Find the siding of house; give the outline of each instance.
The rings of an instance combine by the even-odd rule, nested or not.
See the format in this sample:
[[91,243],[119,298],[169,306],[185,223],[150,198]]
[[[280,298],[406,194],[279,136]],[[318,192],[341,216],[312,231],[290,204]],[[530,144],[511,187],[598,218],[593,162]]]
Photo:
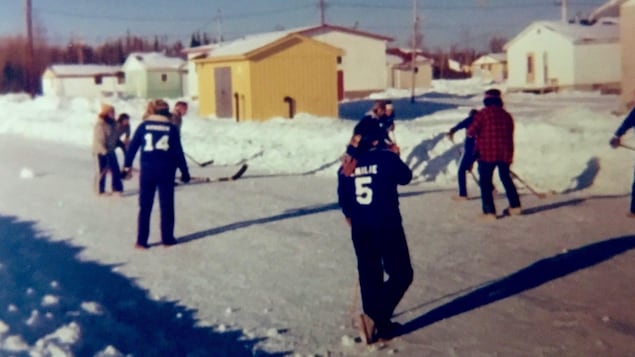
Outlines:
[[[412,71],[408,66],[389,64],[388,67],[388,86],[393,88],[402,89],[412,89]],[[432,66],[430,62],[417,63],[418,72],[415,75],[415,88],[430,88],[432,80]]]
[[[337,57],[342,53],[332,46],[297,35],[291,35],[254,51],[249,55],[239,55],[220,57],[213,57],[197,61],[197,70],[199,81],[199,109],[202,116],[228,117],[217,113],[223,112],[217,103],[217,96],[231,96],[231,117],[241,120],[264,120],[274,117],[289,117],[290,107],[289,102],[293,101],[295,114],[306,113],[321,116],[336,117],[338,112],[337,99]],[[231,88],[225,89],[232,92],[219,94],[215,76],[220,71],[230,74]]]
[[147,88],[146,93],[146,97],[151,98],[177,98],[182,96],[182,76],[180,72],[181,71],[168,69],[164,70],[159,69],[155,70],[150,70],[146,72]]
[[574,63],[575,69],[575,88],[580,89],[618,89],[621,81],[621,52],[619,43],[601,43],[590,45],[579,45],[575,47],[574,55],[576,59]]
[[255,95],[252,100],[253,107],[259,109],[253,113],[254,118],[268,118],[276,116],[288,117],[289,105],[284,100],[285,96],[294,99],[296,113],[309,113],[320,116],[336,117],[338,112],[337,101],[337,66],[336,55],[331,51],[320,50],[322,46],[312,42],[298,40],[294,43],[286,43],[283,51],[276,51],[261,60],[256,59],[252,62],[251,81]]
[[330,31],[310,36],[314,39],[328,44],[338,48],[344,49],[345,53],[342,57],[342,62],[339,68],[344,71],[344,91],[353,95],[357,92],[365,92],[381,90],[385,89],[387,81],[386,64],[386,41],[352,34],[334,31]]
[[635,0],[630,0],[622,5],[620,13],[621,18],[620,23],[621,48],[622,68],[621,96],[624,109],[629,109],[635,106]]
[[43,73],[41,80],[43,95],[50,95],[70,97],[97,97],[123,92],[123,85],[119,81],[116,75],[101,75],[101,84],[96,83],[95,76],[91,75],[80,75],[58,76],[52,70],[48,69]]

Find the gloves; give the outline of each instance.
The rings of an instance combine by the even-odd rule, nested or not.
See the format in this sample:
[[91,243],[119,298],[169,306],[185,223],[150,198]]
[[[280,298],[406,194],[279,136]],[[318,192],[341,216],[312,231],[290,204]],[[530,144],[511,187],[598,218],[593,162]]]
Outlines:
[[451,131],[446,134],[449,140],[453,142],[454,142],[453,137],[454,133],[455,132]]
[[191,178],[190,173],[186,171],[187,172],[183,172],[180,179],[181,182],[186,183],[190,182]]
[[123,180],[127,180],[133,177],[132,172],[132,171],[130,167],[124,167],[121,171],[121,177]]
[[610,141],[609,143],[612,148],[617,148],[621,145],[620,138],[616,136],[613,136]]

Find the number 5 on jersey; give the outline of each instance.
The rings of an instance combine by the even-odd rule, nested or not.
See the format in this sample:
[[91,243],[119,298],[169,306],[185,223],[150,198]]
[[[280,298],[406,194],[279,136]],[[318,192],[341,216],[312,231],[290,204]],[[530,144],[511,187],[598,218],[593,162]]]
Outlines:
[[362,176],[355,178],[355,187],[356,201],[361,205],[371,205],[373,197],[373,192],[370,186],[372,182],[372,176]]
[[144,137],[145,144],[143,150],[146,151],[160,150],[167,151],[169,148],[169,136],[166,134],[162,135],[156,143],[153,143],[153,133],[146,133]]

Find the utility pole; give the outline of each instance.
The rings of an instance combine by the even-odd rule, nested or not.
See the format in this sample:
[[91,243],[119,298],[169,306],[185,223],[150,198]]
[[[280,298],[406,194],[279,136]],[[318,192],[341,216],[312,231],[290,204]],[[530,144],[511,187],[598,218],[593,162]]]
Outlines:
[[563,23],[567,23],[568,22],[567,5],[567,0],[561,0],[561,19]]
[[325,0],[319,0],[320,15],[320,25],[323,26],[326,24],[325,15],[326,5]]
[[222,32],[222,13],[220,8],[218,8],[217,11],[216,22],[217,20],[217,43],[219,44],[223,41]]
[[34,72],[33,68],[34,60],[33,30],[32,29],[32,7],[31,0],[25,0],[26,21],[27,33],[26,65],[25,74],[25,79],[26,91],[30,94],[32,98],[35,97],[35,89],[33,76]]
[[416,59],[417,55],[416,50],[417,25],[417,0],[412,1],[413,10],[412,18],[413,24],[412,41],[411,46],[412,44],[411,53],[411,75],[412,73],[411,80],[411,103],[415,103],[415,95],[416,73]]

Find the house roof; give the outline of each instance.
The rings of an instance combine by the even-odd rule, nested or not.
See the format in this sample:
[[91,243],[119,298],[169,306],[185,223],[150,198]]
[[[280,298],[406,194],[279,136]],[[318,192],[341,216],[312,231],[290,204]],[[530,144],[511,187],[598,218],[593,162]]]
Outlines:
[[128,56],[134,58],[140,63],[147,69],[179,69],[184,62],[181,58],[164,56],[164,54],[157,52],[133,52]]
[[390,42],[394,40],[393,38],[382,35],[359,30],[354,28],[348,28],[346,27],[328,24],[321,25],[305,28],[296,32],[309,36],[321,33],[331,31],[337,31],[351,34]]
[[566,23],[559,21],[538,21],[531,24],[527,27],[519,34],[511,40],[505,44],[504,48],[507,49],[512,43],[516,41],[534,28],[539,27],[561,35],[566,39],[575,44],[590,43],[615,42],[619,41],[620,32],[619,25],[615,19],[609,18],[591,25],[584,25],[577,23]]
[[393,41],[393,38],[381,35],[335,25],[325,24],[323,25],[300,27],[265,33],[247,35],[241,38],[231,41],[188,48],[183,50],[182,53],[193,54],[209,54],[214,53],[214,56],[239,55],[244,54],[267,43],[274,41],[288,35],[295,33],[311,37],[318,34],[331,31],[337,31],[380,40],[385,41]]
[[619,16],[620,10],[620,6],[628,0],[609,0],[604,4],[598,7],[590,13],[587,20],[594,21],[602,17],[610,16],[615,17]]
[[211,53],[206,59],[200,59],[200,61],[217,61],[221,59],[245,59],[277,44],[296,38],[302,39],[316,43],[320,46],[342,53],[343,51],[335,47],[296,33],[289,33],[286,31],[281,31],[250,36],[224,44]]
[[119,66],[102,65],[94,64],[55,64],[49,66],[48,69],[49,70],[58,77],[92,77],[96,75],[115,75],[119,72],[121,72],[121,67]]
[[507,57],[505,53],[490,53],[482,56],[475,60],[472,64],[475,65],[485,64],[502,63],[507,61]]

